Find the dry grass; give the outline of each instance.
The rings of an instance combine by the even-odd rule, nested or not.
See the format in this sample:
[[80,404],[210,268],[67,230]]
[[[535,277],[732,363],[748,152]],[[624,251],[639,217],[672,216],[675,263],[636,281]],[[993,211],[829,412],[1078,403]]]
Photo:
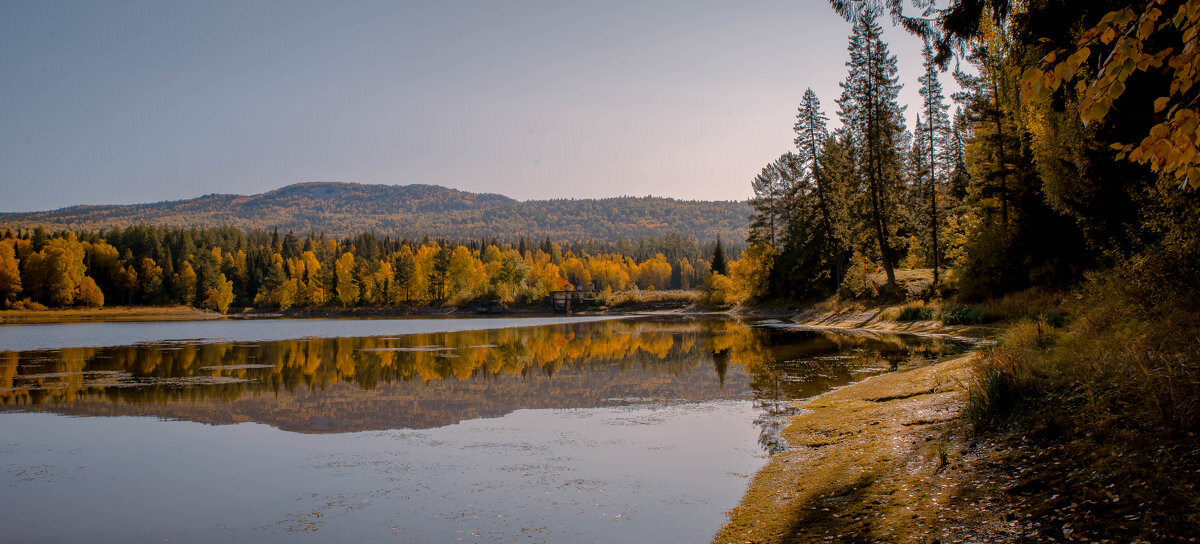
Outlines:
[[[1174,541],[1175,535],[1200,534],[1200,449],[1200,312],[1200,299],[1190,287],[1164,287],[1151,290],[1136,271],[1125,270],[1093,276],[1065,307],[1072,320],[1065,328],[1056,328],[1043,317],[1012,326],[1001,345],[986,353],[973,381],[967,410],[981,435],[1034,444],[1040,450],[1058,452],[1056,463],[1026,467],[1028,473],[1049,482],[1033,492],[1065,497],[1081,507],[1063,519],[1089,534],[1127,540]],[[1019,308],[1027,307],[1026,301],[1012,304]]]
[[[896,268],[894,272],[897,285],[899,289],[898,296],[905,299],[927,298],[934,295],[933,282],[933,269],[904,269]],[[887,280],[886,274],[882,271],[877,271],[869,275],[869,280],[877,290],[881,290],[886,286]],[[941,270],[939,280],[943,285],[952,285],[952,270]]]
[[950,300],[916,300],[884,309],[881,317],[886,320],[903,322],[912,321],[940,321],[946,325],[975,325],[1003,321],[1014,321],[1031,319],[1043,321],[1052,326],[1060,326],[1066,313],[1063,293],[1041,288],[1034,288],[1028,290],[1007,295],[1001,298],[975,304],[966,304]]
[[615,308],[646,304],[661,304],[666,303],[693,304],[697,302],[700,296],[700,292],[695,290],[630,290],[628,291],[602,293],[601,298],[603,305]]
[[77,308],[38,310],[10,310],[0,311],[0,324],[67,323],[77,322],[178,321],[221,318],[222,315],[212,312],[184,306],[160,307],[140,307]]

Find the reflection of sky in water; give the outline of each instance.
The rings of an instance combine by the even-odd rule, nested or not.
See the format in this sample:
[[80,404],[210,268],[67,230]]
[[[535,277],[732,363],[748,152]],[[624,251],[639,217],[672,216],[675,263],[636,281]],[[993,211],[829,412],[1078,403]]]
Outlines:
[[[958,350],[927,339],[849,337],[826,332],[748,326],[732,320],[643,319],[592,321],[549,319],[557,325],[403,335],[276,340],[249,337],[295,336],[294,321],[262,321],[284,329],[276,333],[250,332],[234,342],[148,343],[100,348],[0,352],[0,515],[10,539],[84,542],[323,541],[452,542],[535,541],[704,541],[718,528],[768,453],[787,448],[777,434],[795,408],[792,402],[886,369],[888,362]],[[359,333],[356,322],[343,320],[322,320]],[[152,416],[73,418],[64,416]]]
[[493,542],[502,540],[564,542],[700,542],[709,539],[723,521],[723,513],[740,499],[750,476],[766,461],[756,445],[755,410],[749,401],[718,401],[713,403],[562,410],[520,410],[498,419],[481,419],[425,431],[381,431],[334,435],[294,434],[255,424],[213,426],[139,418],[70,419],[44,414],[4,414],[0,418],[3,484],[0,500],[8,538],[20,540],[52,535],[56,542],[142,541],[146,542],[287,541]]

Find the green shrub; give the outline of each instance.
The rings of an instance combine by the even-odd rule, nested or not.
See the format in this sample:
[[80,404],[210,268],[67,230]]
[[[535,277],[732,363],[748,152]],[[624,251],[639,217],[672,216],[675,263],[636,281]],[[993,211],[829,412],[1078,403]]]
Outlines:
[[921,303],[905,305],[897,316],[897,321],[925,321],[935,319],[937,313],[934,308],[926,306]]
[[1040,317],[1041,321],[1054,328],[1059,328],[1063,326],[1065,322],[1065,317],[1059,313],[1053,312],[1042,313]]
[[855,253],[839,287],[839,294],[845,298],[861,298],[867,295],[875,296],[878,290],[871,278],[872,273],[876,267],[870,260],[860,253]]
[[997,320],[995,316],[983,310],[976,307],[966,306],[952,306],[943,309],[940,316],[943,323],[947,325],[966,325],[986,323]]

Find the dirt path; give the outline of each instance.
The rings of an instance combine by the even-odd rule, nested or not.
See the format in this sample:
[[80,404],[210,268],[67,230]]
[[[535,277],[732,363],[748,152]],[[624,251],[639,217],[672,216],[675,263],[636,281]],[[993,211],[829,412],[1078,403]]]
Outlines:
[[1012,513],[988,503],[999,483],[990,479],[986,470],[975,469],[993,454],[980,448],[968,452],[966,430],[958,417],[965,403],[965,387],[974,355],[968,355],[930,365],[886,374],[822,395],[801,404],[807,412],[795,417],[783,433],[792,449],[776,456],[754,478],[742,502],[729,513],[730,521],[714,538],[714,543],[839,542],[990,542],[1014,540],[1022,529]]

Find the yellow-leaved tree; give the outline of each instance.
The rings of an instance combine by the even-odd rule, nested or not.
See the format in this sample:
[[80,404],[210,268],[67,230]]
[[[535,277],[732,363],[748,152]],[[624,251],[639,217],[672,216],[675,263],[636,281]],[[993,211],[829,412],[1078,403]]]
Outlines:
[[673,270],[670,264],[662,253],[658,253],[654,258],[645,261],[638,266],[638,272],[637,283],[639,287],[653,289],[663,289],[669,287]]
[[190,306],[194,304],[196,297],[197,276],[189,261],[185,261],[179,266],[179,271],[172,276],[172,284],[177,300],[182,304]]
[[234,298],[233,291],[233,282],[227,280],[225,274],[219,274],[214,286],[208,289],[204,303],[206,308],[217,311],[223,314],[227,313],[228,309]]
[[738,300],[744,300],[762,297],[768,288],[768,279],[774,259],[774,248],[765,242],[756,242],[744,251],[740,259],[730,265],[732,280],[737,292]]
[[483,263],[467,248],[463,246],[457,246],[451,254],[448,265],[447,274],[447,298],[453,302],[458,302],[472,299],[479,295],[486,287],[488,278]]
[[0,308],[8,308],[22,290],[20,274],[13,241],[9,240],[0,240]]
[[359,285],[353,276],[354,266],[354,255],[349,252],[345,252],[339,257],[335,264],[336,295],[339,301],[344,306],[352,305],[358,301],[359,297]]
[[102,291],[91,277],[85,277],[80,284],[75,299],[76,303],[80,305],[95,308],[102,307],[104,303],[104,296]]

